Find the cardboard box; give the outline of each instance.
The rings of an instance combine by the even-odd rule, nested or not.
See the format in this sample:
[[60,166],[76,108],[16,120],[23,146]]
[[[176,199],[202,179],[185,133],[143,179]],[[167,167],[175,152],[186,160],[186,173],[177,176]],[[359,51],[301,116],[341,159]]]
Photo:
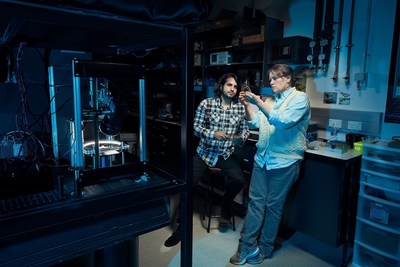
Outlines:
[[242,44],[258,43],[263,42],[264,42],[264,35],[260,34],[256,34],[254,35],[246,36],[242,37]]

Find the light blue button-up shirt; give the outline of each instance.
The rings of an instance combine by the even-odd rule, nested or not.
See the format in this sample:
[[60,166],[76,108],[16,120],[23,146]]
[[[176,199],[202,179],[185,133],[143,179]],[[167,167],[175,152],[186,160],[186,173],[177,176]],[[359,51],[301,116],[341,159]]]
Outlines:
[[[278,95],[275,95],[275,101],[273,109],[270,112],[268,118],[270,124],[282,129],[291,127],[299,121],[305,115],[305,111],[309,109],[309,102],[306,95],[299,95],[292,99],[288,104],[284,112],[279,112],[279,109],[285,100],[295,88],[293,87]],[[268,148],[264,156],[257,152],[255,155],[255,162],[261,167],[266,166],[267,170],[287,167],[296,162],[296,159],[285,158],[281,158],[275,157],[270,155]],[[255,115],[252,121],[247,122],[250,128],[259,128],[260,116],[266,116],[259,110]]]

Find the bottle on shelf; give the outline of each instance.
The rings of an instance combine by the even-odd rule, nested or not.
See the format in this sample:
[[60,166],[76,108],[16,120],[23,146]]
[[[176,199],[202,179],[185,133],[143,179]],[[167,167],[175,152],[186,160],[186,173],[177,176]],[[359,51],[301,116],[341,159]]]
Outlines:
[[255,84],[256,86],[260,86],[261,83],[260,78],[260,73],[258,69],[255,76]]

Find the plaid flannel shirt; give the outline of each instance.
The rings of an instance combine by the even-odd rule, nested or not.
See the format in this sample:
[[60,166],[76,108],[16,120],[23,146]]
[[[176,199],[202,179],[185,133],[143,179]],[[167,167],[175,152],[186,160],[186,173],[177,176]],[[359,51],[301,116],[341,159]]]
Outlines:
[[219,141],[215,139],[214,134],[217,131],[223,131],[230,135],[240,136],[242,143],[249,137],[250,133],[244,117],[245,115],[245,107],[239,102],[236,103],[232,102],[230,107],[226,110],[222,107],[220,98],[213,97],[202,100],[197,109],[194,120],[194,134],[201,138],[197,148],[197,152],[201,158],[205,161],[208,166],[213,167],[216,165],[219,155],[226,159],[234,152],[234,144],[232,140]]

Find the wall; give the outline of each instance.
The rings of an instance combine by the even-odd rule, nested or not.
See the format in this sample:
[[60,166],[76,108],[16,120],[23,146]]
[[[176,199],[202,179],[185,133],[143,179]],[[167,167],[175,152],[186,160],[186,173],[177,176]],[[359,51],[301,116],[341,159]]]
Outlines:
[[[354,23],[352,56],[351,61],[350,84],[346,85],[343,79],[346,69],[347,48],[350,7],[351,1],[345,0],[345,7],[343,17],[343,26],[341,46],[340,50],[339,81],[336,85],[332,80],[334,67],[336,38],[334,39],[332,48],[329,68],[327,72],[319,71],[307,77],[307,92],[311,99],[312,107],[348,110],[380,112],[384,115],[385,110],[389,70],[395,11],[396,0],[386,0],[383,6],[379,0],[356,0],[356,9]],[[267,0],[220,0],[215,2],[210,18],[216,17],[221,9],[225,8],[238,11],[236,18],[241,18],[244,5],[250,7],[254,4],[255,8],[261,10],[267,16],[280,19],[285,22],[284,36],[300,35],[312,37],[314,24],[315,0],[285,0],[281,1]],[[35,99],[46,99],[45,91],[33,89],[32,82],[41,87],[44,82],[41,78],[39,82],[38,77],[42,77],[42,60],[38,51],[26,52],[24,56],[25,69],[36,70],[28,74],[26,78],[29,84],[28,93],[44,95]],[[324,94],[327,92],[345,93],[350,95],[350,105],[324,104]],[[381,137],[386,140],[395,135],[400,135],[400,124],[386,123],[382,122]],[[2,134],[15,129],[15,116],[7,115],[3,122]],[[364,60],[368,79],[366,83],[362,82],[359,90],[354,79],[354,74],[363,72]],[[13,113],[18,111],[18,106],[9,107],[7,100],[7,89],[1,91],[3,100],[7,105],[2,105],[2,111]],[[339,0],[335,0],[335,19],[338,15]],[[368,5],[371,1],[371,15],[369,20]],[[20,99],[17,91],[13,90],[16,98]],[[367,56],[365,56],[367,42],[368,46]]]
[[[352,48],[351,55],[350,82],[347,86],[343,78],[346,72],[347,51],[351,1],[345,0],[344,4],[342,34],[339,61],[338,82],[334,83],[332,79],[334,71],[336,51],[336,33],[333,41],[329,67],[326,72],[320,70],[316,73],[309,73],[307,80],[307,92],[310,97],[312,107],[345,110],[382,112],[381,138],[388,139],[395,135],[400,135],[400,124],[383,123],[383,115],[385,110],[388,80],[395,14],[396,0],[386,0],[384,5],[379,0],[356,0],[354,20]],[[278,1],[254,0],[254,7],[263,11],[266,16],[280,19],[285,22],[284,36],[300,35],[309,37],[313,37],[314,23],[315,0],[294,0]],[[236,16],[240,16],[243,6],[252,6],[253,1],[230,1],[222,0],[215,4],[213,14],[218,14],[219,8],[235,9],[239,12]],[[340,96],[349,94],[349,101],[344,101],[345,105],[339,103],[331,104],[324,103],[324,94],[333,92]],[[359,84],[354,80],[355,74],[363,73],[365,71],[367,79]],[[339,14],[339,0],[335,0],[335,12],[334,17],[336,22]],[[337,32],[337,23],[333,28]],[[371,3],[370,14],[368,11]]]
[[[350,73],[350,84],[346,85],[343,79],[346,69],[347,48],[345,46],[347,43],[348,29],[350,14],[350,0],[344,1],[346,5],[343,15],[342,48],[340,49],[339,80],[336,85],[331,79],[333,75],[335,56],[336,51],[332,51],[331,56],[330,65],[327,73],[323,73],[319,72],[307,80],[307,91],[311,98],[312,106],[317,107],[328,107],[337,109],[367,111],[385,112],[386,98],[387,93],[392,42],[396,0],[385,1],[385,6],[381,2],[376,0],[360,1],[356,1],[356,10],[354,18],[353,39],[353,43]],[[323,103],[323,92],[331,92],[346,93],[350,95],[350,101],[349,105],[327,104]],[[400,125],[383,122],[381,133],[381,138],[385,139],[389,139],[394,135],[400,135]],[[355,74],[364,72],[368,75],[366,81],[362,81],[359,87],[354,79]],[[335,1],[335,17],[337,17],[338,11],[339,1]],[[368,3],[371,2],[371,8],[370,21],[368,18]],[[336,44],[336,38],[332,41]]]
[[[351,1],[344,1],[343,22],[338,74],[339,78],[337,84],[332,81],[335,59],[336,33],[333,42],[329,67],[327,72],[319,71],[307,78],[307,90],[313,107],[363,111],[385,112],[386,99],[388,84],[388,80],[395,13],[396,0],[387,0],[383,6],[380,1],[374,0],[360,1],[356,0],[353,33],[353,45],[351,53],[350,84],[346,85],[343,78],[346,72],[347,49],[350,15]],[[304,32],[310,25],[309,19],[303,19],[313,14],[310,8],[316,1],[300,0],[291,2],[290,7],[291,20],[290,26],[284,30],[287,35],[296,35],[300,32]],[[324,104],[324,92],[337,92],[339,96],[343,93],[351,95],[349,105],[331,104]],[[381,129],[381,138],[387,139],[400,134],[400,124],[383,123]],[[355,74],[365,72],[367,73],[367,79],[358,86],[354,79]],[[340,0],[335,0],[335,20],[337,20]],[[368,4],[371,4],[371,12],[369,20]],[[307,36],[312,36],[312,29]],[[336,24],[334,30],[338,30]]]

